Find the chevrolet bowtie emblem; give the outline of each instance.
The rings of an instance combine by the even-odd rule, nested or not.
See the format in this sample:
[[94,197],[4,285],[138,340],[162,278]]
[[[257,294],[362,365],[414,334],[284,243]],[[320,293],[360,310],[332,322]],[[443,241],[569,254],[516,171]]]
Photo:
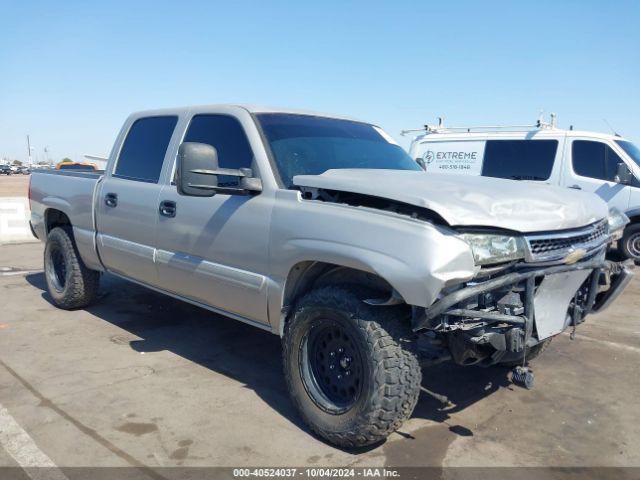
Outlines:
[[570,265],[575,263],[582,259],[586,254],[587,253],[585,249],[576,249],[572,251],[563,259],[563,263]]

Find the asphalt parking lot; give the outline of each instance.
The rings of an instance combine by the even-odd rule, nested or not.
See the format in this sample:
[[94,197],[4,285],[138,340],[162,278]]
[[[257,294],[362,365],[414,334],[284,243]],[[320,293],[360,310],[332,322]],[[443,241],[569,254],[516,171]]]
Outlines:
[[14,175],[16,174],[8,176],[0,175],[0,197],[26,197],[30,175]]
[[[382,445],[358,451],[338,450],[313,436],[291,407],[281,372],[280,345],[278,337],[109,276],[103,276],[100,302],[85,310],[66,312],[53,307],[45,291],[40,243],[0,245],[0,466],[16,466],[26,458],[15,458],[15,430],[24,432],[38,451],[27,454],[26,460],[37,465],[45,462],[62,467],[110,466],[161,467],[266,466],[640,466],[640,388],[637,371],[640,359],[640,279],[635,280],[616,305],[605,313],[590,317],[573,342],[562,334],[535,364],[536,387],[530,392],[510,384],[507,370],[443,365],[425,370],[423,386],[449,397],[454,406],[446,408],[430,397],[423,394],[412,419]],[[25,176],[0,177],[0,196],[25,197],[29,177]]]
[[[288,398],[281,373],[280,346],[278,337],[109,276],[103,277],[100,300],[91,308],[70,312],[58,310],[49,301],[41,268],[41,244],[0,245],[0,423],[9,419],[30,437],[38,450],[59,467],[88,466],[303,466],[385,466],[640,466],[640,385],[638,371],[640,356],[640,281],[635,279],[618,303],[606,313],[590,317],[573,342],[562,334],[535,364],[536,386],[531,392],[509,384],[506,369],[442,366],[425,369],[423,386],[448,396],[454,406],[447,409],[423,394],[412,419],[382,445],[359,451],[339,450],[314,437],[298,418]],[[0,465],[14,465],[16,461],[6,437],[0,424]]]

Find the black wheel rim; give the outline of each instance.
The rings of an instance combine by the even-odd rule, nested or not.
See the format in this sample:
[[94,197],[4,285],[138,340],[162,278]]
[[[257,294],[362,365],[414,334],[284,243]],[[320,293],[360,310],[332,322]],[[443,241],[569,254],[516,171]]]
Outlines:
[[336,414],[343,413],[351,408],[358,401],[362,389],[364,372],[362,360],[355,339],[351,333],[337,322],[329,320],[320,320],[319,325],[314,326],[304,340],[301,355],[303,377],[308,392],[313,401],[325,411]]
[[49,255],[47,265],[47,275],[51,284],[58,292],[62,292],[66,284],[67,266],[64,254],[58,249],[54,247]]

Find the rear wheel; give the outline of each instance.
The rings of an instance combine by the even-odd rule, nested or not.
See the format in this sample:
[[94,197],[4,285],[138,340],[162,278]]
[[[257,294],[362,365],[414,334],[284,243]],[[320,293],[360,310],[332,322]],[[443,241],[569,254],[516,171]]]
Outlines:
[[640,224],[634,224],[628,226],[625,230],[622,238],[620,242],[620,247],[624,255],[628,258],[630,258],[637,262],[640,261]]
[[44,259],[45,275],[48,291],[56,306],[65,309],[81,308],[90,304],[96,297],[99,284],[99,272],[87,268],[82,261],[73,242],[70,227],[56,227],[49,232],[45,248]]
[[421,373],[417,357],[413,348],[412,334],[404,310],[394,307],[373,307],[364,303],[353,289],[339,287],[323,287],[309,293],[299,301],[292,317],[286,325],[283,341],[284,371],[291,398],[305,421],[316,433],[335,445],[349,447],[369,445],[383,440],[410,416],[417,402],[420,390]]

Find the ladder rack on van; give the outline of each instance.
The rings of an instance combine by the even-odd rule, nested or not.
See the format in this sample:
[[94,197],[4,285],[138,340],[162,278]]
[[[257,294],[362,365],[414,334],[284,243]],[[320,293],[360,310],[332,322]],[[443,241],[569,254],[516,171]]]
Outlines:
[[553,112],[550,116],[550,122],[545,122],[541,115],[535,124],[527,125],[498,125],[476,126],[444,126],[443,117],[438,117],[438,125],[433,125],[425,124],[422,128],[402,130],[400,134],[404,136],[411,133],[420,133],[424,132],[425,134],[436,133],[470,132],[475,131],[494,131],[498,130],[503,132],[508,131],[527,131],[537,129],[556,129],[557,117]]

